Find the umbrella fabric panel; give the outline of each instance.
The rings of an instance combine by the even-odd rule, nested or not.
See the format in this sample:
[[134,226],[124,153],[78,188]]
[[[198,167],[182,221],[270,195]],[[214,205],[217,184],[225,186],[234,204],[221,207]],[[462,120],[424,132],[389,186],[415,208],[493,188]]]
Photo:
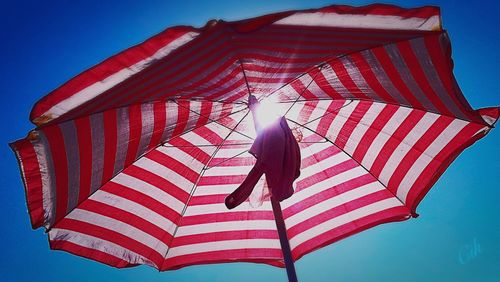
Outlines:
[[446,33],[436,33],[409,40],[403,40],[395,43],[373,48],[327,61],[322,67],[314,68],[278,91],[280,101],[333,99],[338,100],[348,99],[365,100],[401,105],[449,116],[454,116],[479,123],[486,124],[478,113],[472,109],[456,86],[452,72],[452,63],[449,51],[449,40]]
[[[163,265],[162,270],[179,268],[188,265],[204,263],[240,261],[259,262],[274,265],[283,266],[282,254],[271,205],[269,201],[265,201],[261,206],[254,206],[248,200],[234,210],[228,210],[224,204],[225,197],[239,186],[255,163],[255,158],[248,153],[255,135],[252,118],[248,112],[234,115],[221,120],[221,124],[235,129],[227,135],[221,135],[220,146],[202,173],[189,201]],[[256,186],[256,190],[262,189],[264,178]]]
[[28,138],[11,144],[19,158],[24,179],[27,189],[28,209],[37,215],[32,217],[33,229],[44,225],[47,229],[63,217],[71,210],[139,157],[172,137],[223,117],[238,109],[237,105],[208,102],[185,101],[180,103],[170,102],[149,103],[111,110],[59,124],[51,125],[32,131]]
[[[58,223],[50,232],[51,246],[94,258],[92,254],[85,253],[91,247],[114,258],[103,262],[117,266],[127,266],[135,264],[148,264],[162,270],[173,269],[193,264],[235,261],[250,261],[282,266],[282,257],[269,201],[256,209],[247,202],[235,210],[226,210],[223,199],[237,187],[255,162],[247,153],[254,133],[250,116],[244,110],[183,134],[147,154],[115,177]],[[382,115],[390,120],[378,119],[379,124],[368,124],[368,120],[376,120],[384,109],[397,106],[369,102],[347,101],[340,104],[336,101],[317,101],[312,109],[310,103],[294,103],[295,110],[290,111],[289,122],[302,130],[301,150],[304,158],[301,177],[297,181],[296,193],[283,203],[283,211],[294,258],[297,259],[315,249],[380,223],[407,219],[411,214],[410,206],[404,204],[397,196],[398,190],[388,189],[346,152],[356,149],[337,146],[330,142],[333,134],[340,136],[360,132],[387,136],[387,131],[380,124],[390,124],[401,119]],[[474,133],[489,127],[455,119],[471,127],[466,135],[454,138],[457,142],[431,144],[445,147],[433,165],[438,164],[456,148],[474,138]],[[358,117],[356,126],[369,127],[363,130],[346,130],[347,119],[364,103],[366,111]],[[144,189],[141,193],[129,194],[145,187],[166,192],[169,196],[149,195]],[[436,128],[428,128],[429,132],[409,131],[410,139],[421,139],[426,134],[436,132]],[[325,119],[326,110],[333,107],[327,103],[334,104],[337,111],[334,119]],[[137,209],[155,209],[156,217],[144,213],[139,217],[130,216],[142,213]],[[293,116],[298,112],[311,112],[309,119],[301,115]],[[293,123],[295,117],[302,121],[306,127]],[[412,153],[423,153],[424,147],[418,147]],[[422,112],[401,107],[408,116],[411,111]],[[394,141],[390,135],[383,147]],[[416,161],[409,166],[422,167]],[[73,249],[79,244],[83,247],[77,250]],[[416,190],[421,191],[425,181]],[[159,162],[165,167],[159,169]],[[391,109],[392,114],[399,109]],[[448,131],[444,129],[437,134]]]
[[202,146],[202,144],[192,144],[193,140],[204,141],[204,145],[219,141],[206,136],[194,138],[197,131],[218,130],[222,134],[228,134],[229,129],[211,122],[211,125],[204,126],[205,130],[198,128],[183,135],[188,138],[178,137],[174,138],[164,146],[157,147],[126,168],[80,204],[49,230],[51,248],[70,251],[118,267],[145,264],[160,268],[174,236],[186,205],[203,169],[216,149],[216,146]]
[[37,125],[42,125],[63,114],[74,107],[83,103],[90,98],[95,96],[110,88],[131,76],[135,75],[157,60],[165,56],[195,38],[199,34],[199,30],[193,27],[181,26],[177,26],[168,29],[136,46],[134,46],[118,54],[109,58],[101,63],[76,76],[46,96],[36,103],[30,115],[30,119]]
[[31,119],[37,124],[44,124],[60,117],[59,121],[82,116],[112,108],[122,107],[131,103],[137,103],[171,97],[195,97],[211,100],[237,101],[245,97],[245,83],[241,67],[249,70],[248,79],[254,94],[266,93],[282,86],[307,69],[328,59],[394,41],[411,38],[440,29],[439,9],[435,7],[426,7],[414,9],[402,9],[394,6],[378,4],[365,7],[333,6],[315,10],[285,12],[237,22],[210,21],[204,28],[176,27],[167,30],[141,44],[110,58],[93,68],[79,75],[38,102],[32,112]]
[[[449,164],[461,151],[486,134],[491,127],[401,106],[363,101],[309,101],[295,103],[287,117],[297,127],[302,129],[304,138],[301,145],[303,158],[301,176],[297,179],[295,193],[291,198],[283,202],[282,207],[294,258],[297,259],[309,252],[352,234],[381,223],[406,219],[413,214],[420,200]],[[498,118],[498,109],[489,111]],[[303,120],[301,124],[292,121],[299,118]],[[314,140],[318,143],[306,143]]]

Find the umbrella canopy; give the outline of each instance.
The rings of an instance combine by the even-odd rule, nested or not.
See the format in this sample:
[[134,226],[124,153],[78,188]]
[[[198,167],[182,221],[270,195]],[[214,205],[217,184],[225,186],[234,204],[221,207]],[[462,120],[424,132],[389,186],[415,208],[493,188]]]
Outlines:
[[417,205],[455,157],[489,131],[499,116],[499,108],[473,110],[462,95],[453,75],[449,38],[441,25],[439,9],[435,7],[408,9],[387,5],[371,5],[366,7],[330,6],[322,9],[284,12],[236,22],[211,21],[203,28],[181,26],[170,28],[140,44],[110,58],[77,76],[40,100],[32,110],[31,119],[37,126],[27,137],[11,144],[20,165],[32,227],[47,229],[51,249],[62,250],[118,267],[148,264],[160,270],[174,269],[193,264],[243,261],[285,266],[270,200],[257,207],[249,201],[232,210],[225,209],[224,200],[243,180],[256,161],[248,152],[255,138],[253,121],[246,103],[250,92],[260,100],[274,103],[269,109],[285,117],[299,141],[302,159],[301,173],[292,196],[281,204],[293,260],[321,247],[381,223],[405,220],[415,216]]

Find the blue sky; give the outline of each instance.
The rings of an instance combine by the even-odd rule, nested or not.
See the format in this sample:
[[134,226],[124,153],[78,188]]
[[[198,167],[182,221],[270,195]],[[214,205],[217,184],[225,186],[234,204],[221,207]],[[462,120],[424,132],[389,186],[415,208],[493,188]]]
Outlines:
[[[144,266],[127,269],[117,269],[63,252],[49,250],[46,237],[42,230],[33,231],[30,226],[22,184],[16,161],[7,144],[24,136],[33,126],[28,120],[29,111],[35,101],[73,76],[104,59],[159,32],[169,26],[183,24],[201,26],[208,20],[214,18],[235,20],[288,9],[314,8],[334,3],[327,1],[247,1],[244,5],[239,1],[218,1],[214,3],[184,0],[175,1],[81,1],[79,5],[66,1],[13,1],[9,3],[0,2],[0,50],[2,64],[0,70],[0,95],[5,103],[0,114],[0,166],[2,173],[0,180],[0,214],[4,215],[1,235],[0,280],[7,281],[286,281],[285,270],[265,265],[241,263],[195,266],[161,273],[152,268]],[[440,179],[421,204],[418,210],[421,216],[417,219],[378,226],[312,253],[295,263],[300,281],[496,281],[500,275],[500,184],[500,131],[496,128],[485,138],[461,154]],[[463,1],[387,1],[407,8],[431,4],[441,6],[444,25],[451,37],[456,76],[465,95],[474,108],[500,105],[500,96],[498,92],[498,76],[500,36],[498,30],[499,4]],[[343,4],[362,5],[372,3],[367,1],[344,1]]]

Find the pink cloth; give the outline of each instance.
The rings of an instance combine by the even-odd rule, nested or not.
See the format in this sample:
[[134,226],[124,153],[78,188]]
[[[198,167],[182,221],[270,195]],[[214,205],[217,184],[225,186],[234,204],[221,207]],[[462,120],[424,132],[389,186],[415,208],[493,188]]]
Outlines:
[[268,187],[273,198],[282,201],[290,197],[294,192],[292,184],[294,180],[298,178],[300,174],[300,167],[301,159],[299,146],[285,119],[281,117],[271,125],[265,128],[260,131],[249,152],[258,160],[244,181],[237,189],[226,198],[225,203],[229,210],[243,203],[249,196],[262,175],[265,174]]

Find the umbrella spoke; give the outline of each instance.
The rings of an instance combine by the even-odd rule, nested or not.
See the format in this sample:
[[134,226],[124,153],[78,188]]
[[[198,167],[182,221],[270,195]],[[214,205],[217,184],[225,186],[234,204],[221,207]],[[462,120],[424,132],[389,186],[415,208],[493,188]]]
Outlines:
[[374,175],[371,171],[364,166],[350,154],[346,152],[343,148],[339,147],[335,142],[331,140],[327,137],[322,135],[310,128],[305,125],[298,123],[293,120],[287,118],[289,121],[307,130],[312,132],[312,133],[320,136],[330,143],[338,149],[348,156],[357,163],[357,165],[361,167],[362,168],[381,184],[388,191],[404,206],[410,211],[410,210],[402,200],[388,188],[385,184],[381,182],[379,178]]
[[[224,138],[222,142],[218,145],[200,172],[198,176],[191,189],[188,199],[187,199],[179,217],[178,222],[176,222],[176,226],[172,235],[172,239],[170,240],[174,240],[179,227],[181,224],[182,219],[184,214],[185,214],[186,210],[189,205],[189,203],[195,192],[199,182],[208,168],[208,165],[210,162],[215,156],[225,142],[228,138],[234,131],[241,122],[247,117],[250,112],[251,111],[247,111],[243,116],[235,125],[230,131]],[[169,247],[163,257],[166,258],[170,249]]]

